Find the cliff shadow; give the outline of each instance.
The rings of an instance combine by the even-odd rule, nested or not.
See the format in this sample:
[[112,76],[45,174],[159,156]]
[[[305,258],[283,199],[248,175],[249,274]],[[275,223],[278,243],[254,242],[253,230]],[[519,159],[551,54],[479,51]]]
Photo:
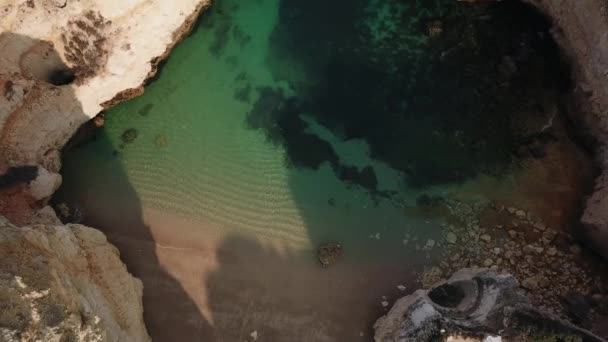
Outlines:
[[[118,248],[121,260],[126,264],[129,272],[143,282],[143,296],[144,320],[149,334],[154,341],[215,341],[214,332],[199,308],[182,286],[162,265],[157,254],[158,246],[149,226],[144,221],[141,202],[126,173],[121,155],[133,145],[139,143],[136,129],[129,129],[124,132],[121,145],[117,146],[110,140],[104,126],[104,112],[95,118],[84,123],[65,145],[62,153],[76,158],[64,158],[61,172],[64,182],[52,199],[52,205],[64,223],[79,223],[98,229],[104,233],[110,242]],[[94,151],[84,149],[93,145]],[[96,182],[90,182],[91,177],[96,177]],[[100,172],[109,177],[99,177]]]

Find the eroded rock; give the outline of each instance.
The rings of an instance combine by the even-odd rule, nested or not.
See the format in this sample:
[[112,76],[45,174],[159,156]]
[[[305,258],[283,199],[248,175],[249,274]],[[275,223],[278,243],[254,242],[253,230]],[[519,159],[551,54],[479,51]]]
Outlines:
[[[70,1],[39,0],[35,1],[10,1],[0,8],[0,45],[3,49],[0,64],[0,170],[25,166],[41,167],[55,176],[44,175],[49,184],[42,184],[42,177],[35,185],[33,197],[44,198],[56,187],[60,168],[60,152],[77,129],[104,109],[141,94],[145,81],[154,75],[159,64],[179,40],[187,34],[202,10],[209,4],[209,0],[173,0],[170,5],[162,0],[135,0],[127,4],[92,0]],[[103,117],[98,116],[93,123],[98,126],[103,124]]]
[[13,226],[0,216],[0,323],[0,341],[148,341],[149,339],[143,320],[142,285],[140,281],[129,274],[120,259],[116,248],[107,242],[106,237],[99,231],[79,225],[40,225],[24,227]]
[[317,253],[318,259],[322,267],[326,268],[334,264],[338,261],[342,254],[342,247],[340,243],[334,242],[329,242],[321,245],[318,249]]
[[[551,315],[537,310],[519,289],[519,284],[513,276],[486,269],[462,269],[454,274],[449,280],[438,283],[428,290],[419,290],[397,301],[386,315],[378,319],[374,326],[376,342],[409,342],[432,341],[450,331],[465,332],[474,336],[524,336],[539,337],[551,335],[583,338],[587,341],[604,341],[586,330],[578,328]],[[521,341],[515,337],[512,341]]]

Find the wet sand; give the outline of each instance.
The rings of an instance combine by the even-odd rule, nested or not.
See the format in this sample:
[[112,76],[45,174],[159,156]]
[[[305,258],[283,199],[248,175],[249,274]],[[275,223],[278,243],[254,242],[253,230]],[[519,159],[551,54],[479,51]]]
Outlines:
[[[214,235],[210,227],[205,228],[203,223],[190,222],[161,213],[144,210],[144,222],[150,229],[154,242],[141,235],[134,226],[112,225],[114,232],[106,232],[122,252],[122,257],[132,272],[144,282],[144,302],[147,326],[155,340],[194,340],[243,341],[251,338],[250,334],[256,330],[262,340],[281,341],[366,341],[370,339],[373,322],[388,309],[381,302],[391,303],[405,293],[418,287],[414,271],[430,260],[418,257],[410,250],[411,257],[387,258],[382,262],[355,262],[349,259],[347,245],[344,260],[327,269],[321,268],[312,251],[284,241],[263,238],[256,241],[243,237]],[[167,274],[183,287],[186,297],[177,290],[173,293],[167,283]],[[398,289],[397,285],[404,285],[407,289],[404,293]],[[150,263],[155,253],[158,263]]]

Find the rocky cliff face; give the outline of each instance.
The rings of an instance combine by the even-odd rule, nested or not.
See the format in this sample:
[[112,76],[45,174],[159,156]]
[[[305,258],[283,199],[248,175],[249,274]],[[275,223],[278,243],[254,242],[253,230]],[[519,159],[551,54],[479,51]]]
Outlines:
[[574,1],[566,0],[527,0],[552,18],[554,25],[554,36],[574,66],[574,77],[576,84],[573,96],[573,105],[569,112],[573,120],[580,122],[598,144],[597,159],[602,169],[601,175],[597,179],[594,193],[588,198],[582,219],[583,236],[596,251],[608,259],[608,70],[608,2],[601,0]]
[[154,75],[158,64],[190,29],[201,10],[208,4],[207,0],[150,1],[46,0],[13,0],[0,3],[0,119],[0,174],[4,174],[10,167],[29,165],[38,167],[37,175],[45,175],[38,182],[30,202],[41,200],[51,195],[59,184],[60,150],[80,126],[106,108],[142,93],[145,80]]
[[[80,0],[0,0],[0,153],[0,340],[83,341],[149,341],[143,320],[142,283],[129,275],[116,250],[99,231],[79,225],[60,225],[52,209],[44,205],[61,183],[60,168],[60,151],[79,127],[106,108],[142,93],[144,81],[155,74],[158,64],[190,29],[209,0],[140,0],[118,1]],[[5,218],[23,227],[13,226]]]
[[129,274],[120,260],[117,249],[109,244],[102,233],[94,229],[78,225],[56,225],[16,227],[0,217],[0,341],[145,341],[149,340],[143,321],[142,296],[142,283]]

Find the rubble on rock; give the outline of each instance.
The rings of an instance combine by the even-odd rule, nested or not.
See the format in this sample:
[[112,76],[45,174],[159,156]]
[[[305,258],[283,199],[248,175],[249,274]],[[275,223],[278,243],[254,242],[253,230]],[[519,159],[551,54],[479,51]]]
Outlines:
[[536,340],[543,338],[559,337],[598,342],[605,341],[591,333],[561,320],[556,316],[537,310],[519,289],[517,280],[511,275],[498,273],[489,269],[461,269],[448,280],[437,284],[428,290],[419,290],[397,301],[386,315],[378,319],[374,326],[376,342],[411,342],[435,341],[449,333],[460,333],[481,338],[490,336],[495,340],[496,336],[503,336],[513,341]]

